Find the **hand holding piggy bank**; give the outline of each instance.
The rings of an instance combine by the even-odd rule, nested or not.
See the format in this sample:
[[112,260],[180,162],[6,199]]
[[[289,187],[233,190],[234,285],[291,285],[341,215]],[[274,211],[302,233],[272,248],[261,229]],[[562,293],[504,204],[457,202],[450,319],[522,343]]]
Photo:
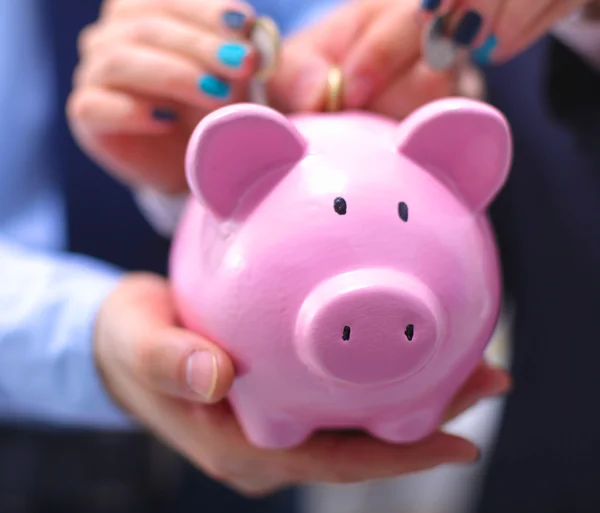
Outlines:
[[225,107],[206,117],[198,126],[189,145],[186,166],[192,196],[175,237],[171,263],[172,284],[183,324],[219,343],[234,359],[239,375],[228,398],[249,441],[262,448],[284,448],[302,443],[315,429],[361,428],[386,441],[400,444],[420,440],[438,429],[447,405],[480,360],[497,322],[501,301],[500,269],[495,244],[485,211],[506,181],[511,155],[511,138],[505,118],[491,107],[472,100],[453,98],[426,105],[401,123],[366,113],[315,114],[286,117],[266,107],[246,104]]

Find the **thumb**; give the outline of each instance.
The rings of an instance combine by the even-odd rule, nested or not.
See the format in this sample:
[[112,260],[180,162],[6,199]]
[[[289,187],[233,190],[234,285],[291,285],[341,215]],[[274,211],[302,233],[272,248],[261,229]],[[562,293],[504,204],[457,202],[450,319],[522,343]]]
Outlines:
[[157,276],[141,274],[126,277],[108,299],[100,314],[97,327],[96,350],[99,367],[114,395],[120,396],[119,386],[132,379],[152,390],[175,397],[208,403],[216,402],[224,398],[231,386],[234,378],[234,366],[228,355],[214,343],[190,331],[177,327],[173,298],[167,281]]
[[327,76],[331,65],[326,57],[317,49],[308,47],[301,39],[289,41],[282,49],[279,66],[268,86],[270,103],[275,108],[285,113],[302,112],[321,111],[324,104],[327,87]]
[[228,355],[215,344],[189,331],[171,326],[166,326],[138,339],[137,361],[132,363],[137,370],[138,378],[157,391],[180,398],[207,403],[213,403],[222,400],[228,393],[234,378],[234,367]]

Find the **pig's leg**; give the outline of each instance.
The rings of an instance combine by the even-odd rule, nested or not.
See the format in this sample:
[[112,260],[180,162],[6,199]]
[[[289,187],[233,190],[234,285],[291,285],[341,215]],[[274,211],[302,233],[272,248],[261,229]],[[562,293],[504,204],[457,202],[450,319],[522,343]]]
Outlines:
[[435,409],[424,409],[408,414],[404,412],[398,415],[396,419],[377,422],[373,423],[369,430],[373,435],[391,443],[413,443],[425,439],[438,429],[442,421],[443,411]]
[[251,443],[256,446],[267,449],[278,449],[289,448],[300,444],[306,440],[311,435],[312,429],[309,427],[292,419],[269,414],[254,408],[242,409],[237,408],[237,414],[239,421],[246,436]]

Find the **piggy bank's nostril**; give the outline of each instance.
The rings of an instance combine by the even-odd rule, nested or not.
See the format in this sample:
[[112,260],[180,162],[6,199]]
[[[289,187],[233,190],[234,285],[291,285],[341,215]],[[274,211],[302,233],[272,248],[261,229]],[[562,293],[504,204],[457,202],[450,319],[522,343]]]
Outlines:
[[342,340],[346,342],[349,341],[350,337],[351,329],[349,326],[344,326],[343,330],[342,339]]
[[[414,337],[414,325],[412,324],[408,324],[405,329],[404,334],[408,341],[412,341]],[[346,342],[350,340],[351,330],[350,326],[344,326],[342,334],[342,340]]]

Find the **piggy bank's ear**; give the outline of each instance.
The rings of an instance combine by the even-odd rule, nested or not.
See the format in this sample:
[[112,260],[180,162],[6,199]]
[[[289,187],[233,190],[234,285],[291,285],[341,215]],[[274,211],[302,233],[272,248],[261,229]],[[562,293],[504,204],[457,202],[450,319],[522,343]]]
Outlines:
[[193,194],[219,219],[225,219],[231,216],[245,194],[270,172],[284,172],[288,170],[302,158],[306,149],[306,142],[286,117],[267,107],[248,104],[239,104],[222,108],[206,116],[200,123],[191,137],[186,158],[186,171],[188,183]]
[[512,142],[508,123],[496,109],[477,101],[460,98],[451,98],[434,102],[416,111],[401,124],[399,130],[399,151],[416,163],[429,171],[455,191],[468,207],[475,211],[485,210],[501,189],[507,178],[512,158]]

